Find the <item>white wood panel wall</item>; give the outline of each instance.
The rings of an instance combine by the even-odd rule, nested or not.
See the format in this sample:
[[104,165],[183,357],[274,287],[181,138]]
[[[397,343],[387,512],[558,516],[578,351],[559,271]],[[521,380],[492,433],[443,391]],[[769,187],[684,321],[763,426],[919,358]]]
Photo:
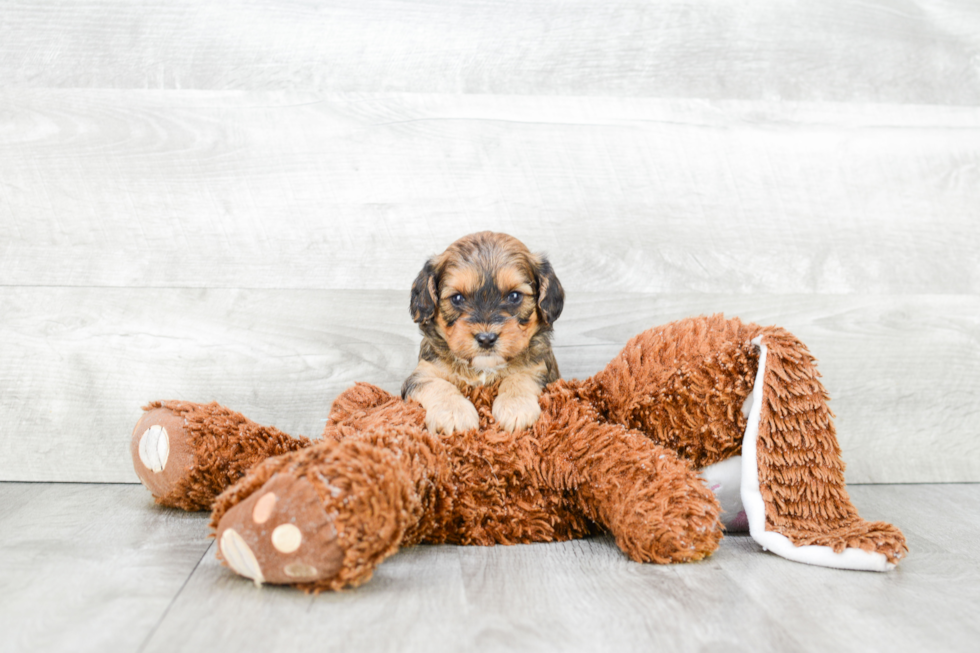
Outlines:
[[356,380],[370,381],[394,391],[413,366],[418,338],[407,311],[408,288],[424,259],[464,233],[486,228],[510,232],[550,256],[567,291],[566,315],[557,323],[557,354],[565,376],[585,376],[601,368],[632,333],[673,318],[720,311],[791,330],[812,346],[832,395],[850,482],[980,481],[980,135],[980,6],[971,0],[870,2],[700,1],[458,2],[107,2],[0,3],[0,480],[134,481],[125,444],[140,405],[153,398],[214,399],[293,433],[318,434],[332,397]]

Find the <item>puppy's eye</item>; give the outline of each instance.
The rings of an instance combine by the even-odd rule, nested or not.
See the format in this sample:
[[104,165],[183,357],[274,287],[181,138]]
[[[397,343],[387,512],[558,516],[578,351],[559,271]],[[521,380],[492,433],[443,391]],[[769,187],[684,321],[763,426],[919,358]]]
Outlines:
[[516,291],[512,291],[506,296],[506,301],[511,304],[517,304],[521,302],[523,298],[523,293]]
[[462,306],[465,300],[464,296],[460,293],[456,293],[450,297],[450,301],[453,306],[458,307]]

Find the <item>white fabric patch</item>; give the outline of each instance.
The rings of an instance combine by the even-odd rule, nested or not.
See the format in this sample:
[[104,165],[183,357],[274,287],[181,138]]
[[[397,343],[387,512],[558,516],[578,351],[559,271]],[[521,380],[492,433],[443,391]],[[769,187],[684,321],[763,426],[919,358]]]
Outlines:
[[766,518],[765,507],[759,486],[757,458],[757,443],[761,415],[767,348],[762,342],[762,335],[751,341],[760,351],[758,368],[753,388],[751,405],[742,447],[741,497],[747,518],[751,537],[763,548],[787,559],[814,565],[844,569],[874,571],[887,571],[894,568],[894,564],[888,562],[884,554],[849,548],[838,554],[831,547],[813,545],[796,547],[782,534],[765,529]]
[[242,576],[252,579],[258,587],[265,581],[259,564],[254,554],[243,538],[233,529],[227,528],[222,535],[219,544],[223,555],[233,570]]
[[169,456],[169,437],[165,428],[160,425],[153,425],[144,431],[140,439],[138,450],[140,459],[144,466],[155,473],[159,473],[164,470]]
[[751,407],[754,402],[754,387],[752,392],[751,390],[742,404],[741,410],[743,417],[748,418],[751,410]]
[[727,531],[747,531],[748,527],[742,503],[740,486],[742,461],[740,456],[736,456],[703,468],[701,472],[707,486],[715,495],[722,509],[721,521]]

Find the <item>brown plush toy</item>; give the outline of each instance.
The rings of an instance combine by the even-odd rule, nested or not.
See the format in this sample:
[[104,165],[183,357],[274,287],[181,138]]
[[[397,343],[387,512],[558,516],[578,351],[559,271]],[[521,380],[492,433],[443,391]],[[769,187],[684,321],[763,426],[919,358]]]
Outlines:
[[401,547],[422,543],[488,545],[569,540],[607,531],[633,561],[663,563],[697,561],[716,550],[724,528],[746,530],[764,548],[792,560],[833,567],[883,571],[893,567],[907,550],[902,532],[888,523],[862,521],[848,497],[828,399],[808,349],[787,331],[715,316],[683,320],[636,335],[605,369],[588,380],[558,380],[540,396],[541,416],[532,427],[512,433],[497,427],[491,413],[495,387],[468,390],[481,418],[479,429],[439,436],[425,430],[423,408],[368,384],[357,384],[335,400],[321,441],[291,437],[214,403],[157,402],[147,406],[133,433],[131,449],[137,474],[161,504],[189,510],[210,510],[220,557],[238,573],[260,583],[285,583],[310,591],[334,590],[367,582],[377,564]]

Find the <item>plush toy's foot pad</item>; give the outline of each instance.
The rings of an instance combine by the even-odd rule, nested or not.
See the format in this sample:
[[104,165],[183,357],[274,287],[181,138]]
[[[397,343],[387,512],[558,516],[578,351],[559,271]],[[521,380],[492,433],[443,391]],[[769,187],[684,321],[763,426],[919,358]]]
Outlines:
[[186,481],[194,465],[195,455],[194,448],[186,431],[184,418],[166,408],[158,407],[145,412],[133,430],[130,447],[135,471],[142,482],[156,498],[161,499],[167,497],[179,486]]
[[312,484],[304,478],[297,478],[285,473],[277,473],[246,499],[229,509],[220,519],[216,535],[221,556],[233,570],[257,583],[291,584],[333,579],[342,568],[345,551],[338,545],[333,520],[326,512]]

